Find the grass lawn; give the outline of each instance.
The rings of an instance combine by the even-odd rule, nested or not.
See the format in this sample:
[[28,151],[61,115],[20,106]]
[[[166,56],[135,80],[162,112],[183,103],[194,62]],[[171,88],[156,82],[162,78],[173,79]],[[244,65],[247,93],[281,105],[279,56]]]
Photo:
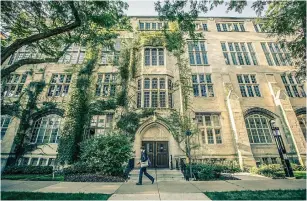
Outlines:
[[294,171],[294,175],[296,179],[306,179],[306,171]]
[[15,175],[3,175],[2,174],[1,179],[16,180],[22,180],[39,181],[64,181],[64,176],[60,175],[55,175],[54,179],[53,179],[51,174],[45,175],[38,175],[33,174],[29,175],[23,174]]
[[205,192],[205,196],[206,194],[210,199],[215,200],[306,200],[306,191],[304,190],[268,190],[266,191],[241,191],[221,192]]
[[77,193],[49,193],[29,192],[1,192],[1,200],[106,200],[111,196],[107,194],[97,194],[89,193],[91,194]]

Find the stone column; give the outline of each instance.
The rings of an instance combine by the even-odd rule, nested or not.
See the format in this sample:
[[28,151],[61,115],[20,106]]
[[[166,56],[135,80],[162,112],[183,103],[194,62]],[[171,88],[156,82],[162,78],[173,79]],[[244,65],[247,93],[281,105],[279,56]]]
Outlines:
[[280,108],[282,117],[284,122],[285,123],[294,143],[294,145],[298,158],[299,161],[301,165],[305,166],[306,158],[306,142],[302,131],[301,130],[296,114],[292,107],[291,103],[288,96],[285,92],[285,91],[280,89],[280,88],[276,82],[269,82],[269,86],[272,96],[273,96],[275,105]]
[[232,131],[233,135],[234,135],[235,145],[237,151],[240,167],[242,170],[244,166],[249,167],[256,166],[256,163],[253,155],[248,137],[247,131],[244,118],[243,112],[240,104],[239,97],[234,93],[232,89],[232,85],[227,83],[225,84],[224,82],[224,87],[229,89],[228,96],[227,94],[226,101],[227,107],[229,114]]

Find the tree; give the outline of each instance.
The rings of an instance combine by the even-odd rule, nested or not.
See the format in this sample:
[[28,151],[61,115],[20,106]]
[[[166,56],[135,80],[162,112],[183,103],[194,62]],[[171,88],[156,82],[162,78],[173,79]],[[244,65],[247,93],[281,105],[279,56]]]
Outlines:
[[3,31],[9,35],[7,39],[1,41],[1,65],[19,49],[24,46],[27,46],[31,52],[39,52],[44,54],[43,58],[28,58],[22,59],[0,70],[3,78],[23,65],[31,64],[48,63],[57,62],[60,57],[64,55],[66,50],[74,43],[79,43],[83,45],[87,43],[109,43],[110,39],[117,37],[115,30],[129,25],[128,20],[124,14],[124,10],[128,9],[128,4],[120,1],[1,1],[1,14]]
[[[267,32],[269,37],[276,37],[277,41],[287,46],[291,54],[294,64],[297,68],[297,75],[303,78],[306,77],[306,1],[272,1],[258,0],[253,2],[252,6],[259,18],[259,22],[263,23],[263,29]],[[177,0],[173,1],[168,0],[162,3],[159,1],[155,3],[155,8],[158,13],[160,19],[174,22],[176,20],[179,24],[180,29],[185,30],[191,36],[195,35],[194,33],[195,27],[194,22],[201,13],[205,13],[213,9],[218,6],[223,4],[227,6],[227,12],[232,10],[241,13],[248,4],[246,0],[242,0],[238,1],[234,0],[226,1],[217,0],[209,1],[187,1],[189,0],[179,1]],[[266,12],[264,8],[268,8]],[[185,9],[189,6],[190,9]],[[263,13],[265,14],[261,17]]]

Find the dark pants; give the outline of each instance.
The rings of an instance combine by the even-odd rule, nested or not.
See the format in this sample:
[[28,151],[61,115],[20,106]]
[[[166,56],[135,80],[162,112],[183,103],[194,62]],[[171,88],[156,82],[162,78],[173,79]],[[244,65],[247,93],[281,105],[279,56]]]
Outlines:
[[142,184],[142,177],[144,172],[144,175],[148,177],[152,182],[154,179],[152,176],[147,173],[146,167],[142,167],[140,168],[139,179],[139,183]]

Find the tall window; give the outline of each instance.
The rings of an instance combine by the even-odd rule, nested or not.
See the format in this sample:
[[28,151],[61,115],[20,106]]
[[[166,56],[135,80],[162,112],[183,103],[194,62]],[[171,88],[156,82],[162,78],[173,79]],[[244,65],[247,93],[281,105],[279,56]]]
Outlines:
[[164,25],[167,26],[167,23],[159,22],[139,22],[139,30],[160,30],[162,29]]
[[259,23],[261,24],[253,23],[255,30],[255,31],[259,33],[259,32],[262,33],[260,32],[265,32],[263,29],[263,24]]
[[63,97],[67,95],[69,90],[71,79],[72,74],[53,74],[49,85],[48,94],[46,95],[51,96],[52,96],[56,97],[61,96]]
[[304,84],[301,84],[301,83],[294,75],[290,74],[283,74],[285,75],[281,75],[282,80],[286,90],[289,97],[306,97],[306,93],[304,88]]
[[95,91],[96,96],[110,96],[112,97],[116,95],[116,78],[117,74],[113,73],[106,73],[104,74],[98,74],[98,77],[96,87],[96,93]]
[[226,65],[258,65],[258,64],[255,52],[252,43],[247,43],[229,42],[222,42],[221,45]]
[[218,33],[219,32],[245,32],[245,30],[244,23],[217,23],[216,25]]
[[102,51],[101,60],[101,64],[104,65],[113,65],[117,66],[118,65],[121,45],[120,40],[116,40],[113,49],[107,47],[103,47]]
[[6,78],[3,79],[2,84],[2,96],[7,97],[18,97],[22,91],[24,84],[25,83],[27,78],[27,74],[26,73],[24,74],[11,74]]
[[149,78],[139,79],[137,82],[137,108],[142,108],[140,107],[149,108],[149,107],[156,108],[167,108],[165,107],[173,108],[172,81],[170,78],[166,79],[165,77],[152,77],[154,78]]
[[250,143],[272,143],[272,138],[270,126],[270,119],[265,116],[258,114],[252,114],[254,115],[249,115],[245,120],[245,122],[247,130]]
[[164,64],[164,49],[160,48],[145,48],[144,53],[145,66],[163,66]]
[[262,42],[261,45],[265,55],[267,62],[269,66],[291,66],[292,64],[292,62],[289,50],[284,45],[277,43],[267,42],[269,43]]
[[208,63],[207,50],[206,46],[205,41],[199,41],[195,42],[191,41],[188,41],[188,47],[189,57],[190,65],[207,65]]
[[299,122],[299,124],[305,138],[306,140],[306,131],[307,127],[306,118],[306,114],[300,114],[302,115],[298,115],[297,118]]
[[222,142],[221,130],[221,126],[220,122],[219,115],[215,114],[201,113],[195,113],[197,124],[201,132],[201,137],[203,144],[221,144]]
[[211,78],[211,74],[196,74],[192,76],[193,92],[195,97],[214,97],[213,84]]
[[32,132],[31,143],[57,143],[59,138],[60,132],[61,117],[57,115],[53,114],[46,116],[41,118],[35,122],[34,127]]
[[1,141],[5,135],[7,130],[12,118],[10,116],[6,115],[2,115],[1,118]]
[[240,90],[242,97],[261,97],[260,88],[259,90],[259,85],[257,82],[256,77],[255,75],[245,74],[237,75],[237,79],[239,84]]
[[86,51],[85,47],[81,47],[76,45],[74,45],[70,47],[63,56],[63,57],[60,58],[58,62],[60,63],[69,64],[82,64],[84,60]]
[[89,135],[89,137],[100,135],[104,135],[105,134],[112,129],[113,119],[113,114],[109,114],[105,115],[96,115],[92,117],[91,125]]

